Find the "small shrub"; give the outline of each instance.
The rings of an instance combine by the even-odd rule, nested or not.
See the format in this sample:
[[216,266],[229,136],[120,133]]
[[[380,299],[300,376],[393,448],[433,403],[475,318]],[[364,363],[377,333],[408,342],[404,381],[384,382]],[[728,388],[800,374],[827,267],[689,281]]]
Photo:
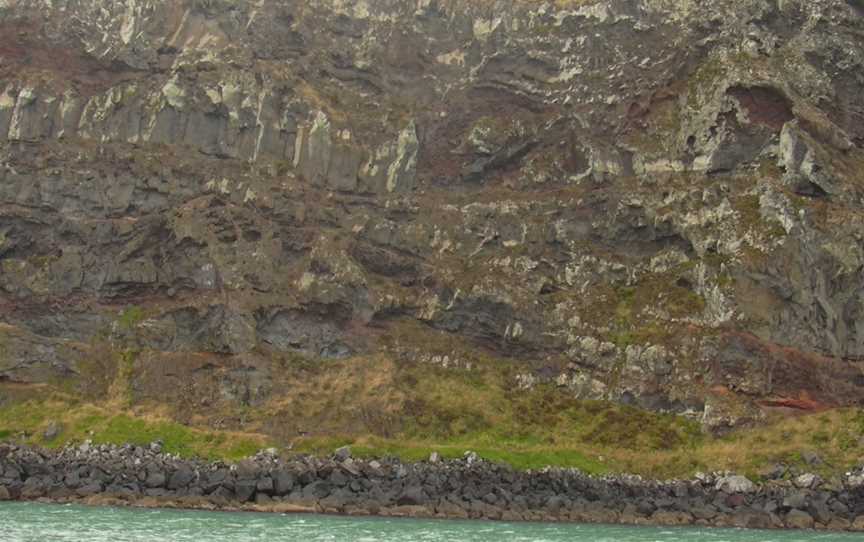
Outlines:
[[128,331],[135,328],[144,318],[144,312],[139,306],[133,306],[125,309],[121,314],[118,320],[118,324],[122,330]]

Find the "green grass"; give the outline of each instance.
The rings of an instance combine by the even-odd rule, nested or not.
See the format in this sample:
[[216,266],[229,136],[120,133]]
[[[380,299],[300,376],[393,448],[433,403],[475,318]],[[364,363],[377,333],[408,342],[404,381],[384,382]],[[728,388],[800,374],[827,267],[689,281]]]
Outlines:
[[[20,401],[0,408],[0,437],[51,448],[90,439],[97,443],[147,443],[160,438],[167,452],[210,459],[238,459],[265,447],[293,445],[293,451],[327,455],[340,446],[349,444],[358,457],[396,456],[406,461],[424,460],[434,451],[446,458],[457,458],[470,449],[489,461],[508,464],[517,469],[538,469],[548,465],[578,468],[588,473],[629,472],[655,478],[688,477],[697,471],[731,470],[755,476],[766,466],[780,461],[800,465],[802,451],[815,450],[826,462],[816,470],[825,478],[864,461],[864,409],[841,409],[805,416],[772,419],[760,427],[737,431],[720,439],[702,434],[696,420],[648,411],[608,402],[576,399],[568,389],[541,383],[530,390],[516,389],[516,376],[528,368],[506,360],[464,355],[472,369],[443,369],[429,364],[396,362],[383,356],[330,361],[325,371],[287,362],[274,371],[282,386],[290,391],[259,407],[246,407],[218,413],[242,417],[253,431],[269,432],[272,438],[256,433],[223,432],[181,424],[169,418],[170,405],[127,404],[116,396],[106,403],[93,404],[74,399],[74,395],[40,389],[33,395],[5,399]],[[52,421],[64,427],[59,438],[47,443],[42,435]],[[621,297],[630,300],[628,307],[638,306],[641,291],[638,287]]]
[[144,320],[145,316],[143,309],[137,306],[132,306],[125,309],[121,314],[117,322],[121,329],[128,331],[136,327],[140,322]]
[[[144,418],[125,413],[116,414],[110,409],[91,404],[71,404],[61,401],[29,401],[0,408],[0,426],[5,428],[0,434],[0,439],[17,439],[30,444],[53,448],[89,439],[98,444],[122,444],[129,443],[144,445],[157,440],[163,440],[165,451],[185,457],[197,457],[213,460],[217,459],[234,460],[246,457],[269,444],[263,436],[196,429],[168,420],[148,417]],[[64,429],[59,437],[50,441],[44,440],[43,433],[52,420],[61,422]]]
[[512,389],[512,375],[505,369],[494,367],[469,371],[442,370],[431,367],[412,367],[406,369],[397,381],[408,398],[403,411],[402,438],[414,442],[422,441],[499,449],[535,447],[574,448],[586,445],[646,450],[658,450],[696,445],[702,437],[698,423],[677,416],[659,414],[609,402],[578,400],[553,384],[539,385],[529,391]]
[[614,449],[648,453],[673,449],[685,450],[696,446],[703,440],[698,423],[676,416],[652,413],[608,402],[578,400],[553,385],[538,385],[531,391],[511,389],[515,368],[475,359],[476,366],[473,370],[442,369],[426,365],[408,365],[398,368],[392,384],[403,394],[404,400],[399,417],[401,424],[388,434],[352,433],[338,430],[328,433],[326,422],[319,426],[320,433],[294,442],[295,451],[327,455],[339,446],[350,444],[355,454],[364,457],[391,455],[407,461],[425,460],[433,450],[445,457],[461,457],[465,451],[472,450],[489,460],[504,463],[518,469],[536,469],[551,465],[578,468],[589,473],[603,473],[622,469],[606,451]]
[[171,421],[150,421],[125,415],[117,415],[106,420],[92,436],[93,443],[119,444],[128,443],[143,445],[158,440],[163,440],[165,451],[185,457],[200,457],[208,459],[239,459],[255,453],[262,446],[262,442],[249,439],[234,439],[223,433],[194,430]]
[[[340,428],[324,418],[311,435],[293,441],[295,451],[326,455],[342,445],[350,445],[357,457],[394,456],[407,461],[425,460],[433,450],[445,457],[460,457],[469,449],[489,460],[508,464],[518,469],[537,469],[548,465],[574,467],[590,473],[629,472],[655,478],[688,477],[698,471],[731,470],[753,475],[777,461],[800,463],[800,451],[814,449],[826,460],[823,477],[864,461],[864,446],[859,442],[864,433],[864,414],[849,408],[811,416],[772,419],[764,426],[741,430],[719,439],[703,434],[697,421],[679,416],[655,413],[607,402],[579,400],[554,385],[538,385],[530,391],[512,389],[513,377],[520,369],[500,361],[473,358],[474,370],[442,369],[423,364],[404,364],[396,368],[388,387],[397,389],[403,398],[402,407],[386,434],[364,427],[356,430]],[[294,411],[302,415],[305,403],[299,402]]]
[[579,401],[550,386],[539,386],[533,390],[511,395],[502,387],[496,386],[492,377],[475,374],[468,378],[443,374],[433,378],[428,373],[436,369],[424,368],[409,381],[414,383],[414,398],[407,402],[403,430],[393,438],[349,435],[322,436],[300,439],[294,450],[325,455],[341,445],[351,445],[356,456],[367,457],[391,455],[407,461],[423,460],[434,450],[444,457],[460,457],[469,449],[489,460],[507,464],[517,469],[536,469],[551,465],[577,468],[595,475],[621,469],[607,450],[622,450],[647,453],[674,449],[687,450],[697,446],[704,440],[697,423],[676,416],[651,413],[629,407],[601,401]]

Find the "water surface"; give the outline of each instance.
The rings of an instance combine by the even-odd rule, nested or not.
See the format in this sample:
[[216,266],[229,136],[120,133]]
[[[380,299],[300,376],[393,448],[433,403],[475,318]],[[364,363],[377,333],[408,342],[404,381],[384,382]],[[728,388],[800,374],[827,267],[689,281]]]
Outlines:
[[4,542],[32,542],[63,541],[86,542],[255,542],[263,541],[338,542],[446,541],[471,542],[529,541],[534,542],[671,542],[683,541],[730,542],[862,542],[861,534],[809,532],[615,526],[593,525],[367,518],[356,518],[308,515],[289,515],[95,507],[72,505],[47,505],[31,503],[0,503],[0,539]]

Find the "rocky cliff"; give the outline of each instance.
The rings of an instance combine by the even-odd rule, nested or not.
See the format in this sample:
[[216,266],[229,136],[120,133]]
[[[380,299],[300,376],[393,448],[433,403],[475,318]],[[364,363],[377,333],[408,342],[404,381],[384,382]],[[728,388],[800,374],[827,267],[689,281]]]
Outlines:
[[[129,404],[162,404],[178,419],[241,427],[248,408],[273,412],[300,385],[284,366],[369,357],[464,370],[486,360],[509,368],[513,393],[552,384],[571,397],[608,400],[697,418],[711,431],[760,420],[768,413],[858,404],[864,397],[864,11],[861,0],[307,0],[0,0],[0,384],[8,401],[51,387],[92,399],[122,396]],[[281,417],[274,415],[262,427],[277,433]]]

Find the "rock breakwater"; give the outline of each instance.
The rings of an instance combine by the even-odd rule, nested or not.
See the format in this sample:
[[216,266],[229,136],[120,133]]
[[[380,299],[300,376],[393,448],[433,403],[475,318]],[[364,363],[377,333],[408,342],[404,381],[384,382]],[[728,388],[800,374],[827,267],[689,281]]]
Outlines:
[[470,451],[460,460],[442,460],[433,454],[427,462],[404,463],[394,459],[366,460],[353,458],[345,448],[328,458],[300,456],[283,459],[273,451],[260,453],[235,464],[184,459],[162,452],[160,444],[115,446],[84,444],[59,450],[46,450],[13,445],[0,445],[0,500],[80,501],[101,504],[290,512],[506,520],[568,521],[668,525],[695,525],[758,528],[805,528],[864,531],[864,468],[846,474],[843,479],[828,483],[813,475],[755,484],[745,477],[726,473],[701,474],[690,480],[654,481],[631,475],[591,476],[577,470],[553,468],[522,472],[482,460]]

